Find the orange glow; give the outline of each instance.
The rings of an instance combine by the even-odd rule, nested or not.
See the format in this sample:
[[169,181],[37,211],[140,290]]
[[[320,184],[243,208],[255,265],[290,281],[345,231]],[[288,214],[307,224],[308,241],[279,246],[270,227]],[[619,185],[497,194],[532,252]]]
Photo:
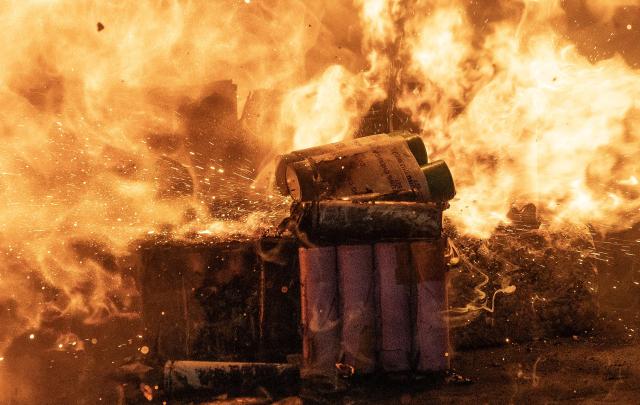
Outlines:
[[[0,48],[0,205],[0,301],[13,309],[0,330],[0,360],[12,338],[38,326],[42,320],[72,313],[92,324],[117,316],[136,316],[131,306],[136,293],[129,276],[113,270],[140,238],[157,235],[215,237],[253,235],[276,219],[274,212],[287,205],[268,188],[269,159],[276,154],[351,137],[371,105],[390,95],[421,129],[432,160],[445,159],[452,170],[458,193],[446,215],[461,232],[486,238],[503,221],[513,202],[535,202],[546,222],[588,222],[603,231],[622,228],[640,220],[640,74],[619,55],[586,55],[570,38],[564,1],[496,1],[496,12],[485,17],[466,0],[417,0],[409,7],[397,0],[356,0],[352,2],[266,0],[86,2],[73,0],[27,1],[0,3],[3,38]],[[195,115],[219,79],[237,83],[239,115],[250,91],[267,90],[267,101],[253,117],[257,125],[220,123],[229,135],[208,138],[202,133],[216,117]],[[585,3],[596,21],[609,21],[622,6],[639,4],[631,0],[590,0]],[[626,22],[620,29],[625,32],[636,30]],[[241,141],[248,146],[239,152],[234,149]]]

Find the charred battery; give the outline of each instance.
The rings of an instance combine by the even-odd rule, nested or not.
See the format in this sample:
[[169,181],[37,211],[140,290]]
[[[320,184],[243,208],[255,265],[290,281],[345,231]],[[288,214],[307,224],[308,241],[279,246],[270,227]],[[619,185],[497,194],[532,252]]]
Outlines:
[[286,171],[288,166],[296,162],[299,162],[311,157],[318,156],[328,153],[340,154],[343,156],[349,156],[363,151],[369,149],[381,140],[404,141],[419,165],[424,165],[428,163],[428,158],[426,148],[420,136],[407,132],[403,132],[399,131],[386,134],[373,135],[354,139],[347,141],[333,143],[309,148],[295,151],[280,156],[276,168],[276,185],[283,194],[289,194],[286,177]]
[[393,201],[356,202],[337,200],[327,201],[297,203],[292,208],[291,220],[293,220],[294,232],[315,243],[338,243],[364,241],[371,242],[380,240],[418,238],[440,238],[442,226],[442,205],[431,203],[424,203]]
[[283,162],[294,159],[285,156],[281,162],[281,172],[280,183],[286,183],[286,193],[297,201],[315,201],[340,199],[347,200],[359,200],[374,197],[379,200],[394,200],[432,202],[445,202],[455,197],[455,188],[451,172],[444,161],[437,161],[429,163],[422,163],[426,159],[416,159],[416,153],[410,150],[411,144],[396,136],[376,136],[377,142],[351,146],[310,156],[284,164]]
[[277,396],[285,396],[296,392],[299,379],[299,371],[297,367],[289,364],[271,363],[227,362],[202,361],[168,361],[164,367],[164,391],[171,398],[184,395],[205,394],[210,397],[223,394],[234,396],[253,394],[257,388],[264,387]]

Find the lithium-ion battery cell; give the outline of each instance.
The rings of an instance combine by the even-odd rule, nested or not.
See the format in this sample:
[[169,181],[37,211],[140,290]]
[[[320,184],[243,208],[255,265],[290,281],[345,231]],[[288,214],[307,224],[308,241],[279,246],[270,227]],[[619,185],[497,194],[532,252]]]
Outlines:
[[332,247],[299,248],[300,278],[301,302],[301,317],[303,333],[303,364],[301,372],[303,377],[324,376],[330,376],[335,375],[335,366],[339,359],[340,347],[340,327],[338,285],[338,279],[336,265],[336,249]]
[[[297,201],[314,201],[332,199],[352,198],[373,193],[384,195],[403,193],[413,193],[413,199],[417,201],[427,201],[429,196],[427,183],[418,162],[404,138],[396,136],[376,135],[375,141],[362,145],[351,146],[308,157],[286,164],[284,171],[287,194]],[[359,141],[373,137],[354,140]]]
[[328,153],[336,153],[344,157],[350,156],[356,153],[360,153],[369,149],[378,142],[386,143],[390,140],[404,140],[419,166],[428,164],[428,158],[426,148],[422,139],[419,135],[407,132],[399,131],[388,134],[378,134],[314,147],[291,152],[280,156],[276,164],[275,174],[277,188],[284,194],[288,194],[291,192],[287,184],[286,175],[287,166],[305,159]]
[[373,262],[373,250],[371,245],[342,245],[337,247],[340,298],[341,302],[342,326],[341,343],[343,355],[342,362],[352,368],[355,374],[362,375],[374,372],[376,367],[376,341],[375,288]]
[[409,371],[411,366],[410,360],[412,341],[411,312],[410,299],[412,278],[411,252],[408,243],[376,243],[374,247],[374,260],[376,273],[378,326],[378,345],[380,368],[386,372],[400,372]]
[[446,239],[442,238],[433,241],[418,241],[410,243],[412,259],[415,270],[416,318],[414,350],[418,360],[417,371],[424,372],[444,371],[449,368],[450,357],[449,340],[449,327],[446,312],[448,308],[447,291],[447,275],[444,254]]

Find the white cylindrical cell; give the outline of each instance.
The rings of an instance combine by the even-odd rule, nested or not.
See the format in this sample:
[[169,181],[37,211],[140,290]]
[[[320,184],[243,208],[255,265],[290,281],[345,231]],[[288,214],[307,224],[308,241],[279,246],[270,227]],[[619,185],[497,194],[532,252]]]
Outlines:
[[378,344],[380,367],[387,372],[396,372],[409,371],[412,339],[410,295],[412,279],[411,252],[408,243],[378,243],[374,246],[377,287],[378,313]]
[[446,312],[448,308],[447,289],[447,274],[444,256],[444,250],[446,243],[446,238],[442,238],[435,241],[419,241],[411,243],[411,252],[415,270],[416,284],[416,319],[414,348],[418,359],[417,370],[423,372],[445,371],[449,368],[450,353],[449,344],[449,327]]
[[303,329],[303,365],[301,373],[304,377],[317,376],[330,376],[335,374],[335,366],[338,361],[340,350],[340,328],[338,286],[336,266],[336,251],[334,247],[299,248],[301,303],[301,317]]
[[354,372],[359,375],[373,373],[376,365],[375,354],[376,337],[375,292],[372,245],[344,245],[337,247],[340,297],[342,308],[342,342],[343,363],[352,367]]

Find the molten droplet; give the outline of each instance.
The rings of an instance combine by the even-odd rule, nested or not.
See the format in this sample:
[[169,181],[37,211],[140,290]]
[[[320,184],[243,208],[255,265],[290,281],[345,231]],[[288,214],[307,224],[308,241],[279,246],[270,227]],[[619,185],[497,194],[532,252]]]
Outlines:
[[145,355],[149,353],[149,347],[145,346],[143,346],[140,348],[140,352]]

